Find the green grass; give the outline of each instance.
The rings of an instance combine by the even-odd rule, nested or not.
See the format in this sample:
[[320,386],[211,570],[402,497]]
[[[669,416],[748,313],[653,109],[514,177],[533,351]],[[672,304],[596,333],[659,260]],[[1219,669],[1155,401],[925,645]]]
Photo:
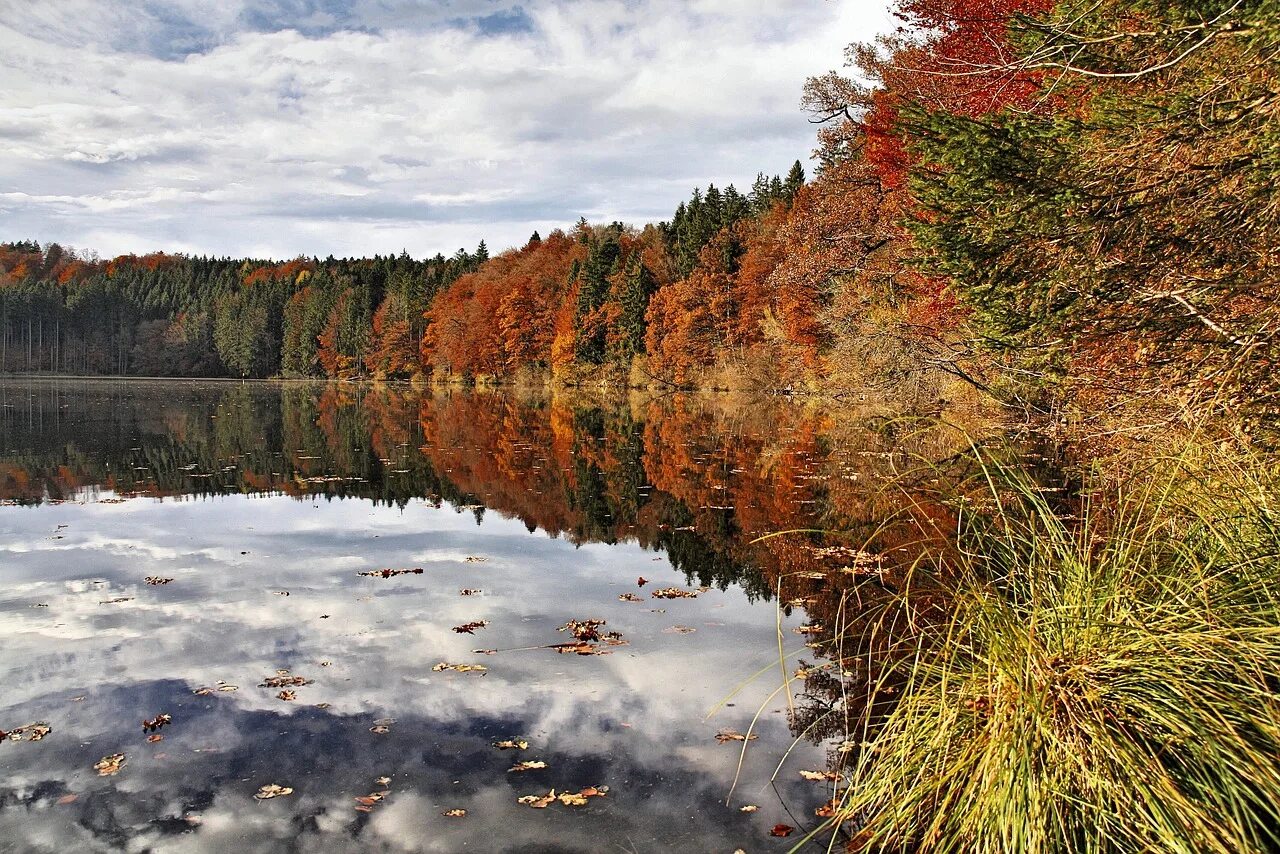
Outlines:
[[[891,708],[869,696],[854,739],[863,746],[847,760],[837,824],[854,839],[849,850],[932,852],[1260,852],[1280,849],[1280,537],[1270,503],[1271,480],[1260,464],[1227,463],[1202,447],[1128,477],[1128,485],[1100,490],[1071,518],[1065,518],[1024,480],[991,464],[984,468],[993,505],[963,516],[957,553],[928,567],[930,586],[942,584],[949,593],[946,614],[915,612],[910,592],[888,609],[901,636],[871,686],[874,697],[896,696]],[[914,630],[901,632],[903,610]]]

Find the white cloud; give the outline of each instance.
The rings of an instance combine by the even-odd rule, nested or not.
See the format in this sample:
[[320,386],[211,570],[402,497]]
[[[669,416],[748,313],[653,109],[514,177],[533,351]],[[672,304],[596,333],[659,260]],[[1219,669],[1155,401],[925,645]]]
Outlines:
[[884,10],[872,4],[785,0],[764,6],[729,0],[593,0],[523,4],[405,0],[241,0],[213,5],[186,0],[111,3],[54,0],[0,15],[0,141],[0,202],[8,239],[31,237],[114,252],[177,248],[225,254],[364,254],[408,249],[419,256],[488,240],[493,247],[522,243],[531,230],[570,225],[579,216],[636,222],[665,217],[695,184],[748,184],[758,171],[784,171],[813,145],[813,130],[797,106],[804,78],[839,65],[846,41],[869,38],[889,24]]

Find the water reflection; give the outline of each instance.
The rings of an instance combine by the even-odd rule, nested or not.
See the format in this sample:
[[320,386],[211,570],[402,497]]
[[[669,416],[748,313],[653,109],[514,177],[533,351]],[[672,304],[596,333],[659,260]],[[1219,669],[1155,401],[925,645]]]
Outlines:
[[[813,809],[830,794],[795,771],[823,766],[840,730],[832,674],[818,668],[777,695],[778,614],[768,600],[781,593],[783,638],[790,649],[825,639],[791,630],[827,620],[852,585],[869,600],[894,584],[894,566],[909,559],[919,529],[886,523],[901,506],[901,470],[910,456],[944,463],[956,453],[957,437],[870,420],[855,424],[782,404],[735,407],[687,397],[600,403],[336,386],[83,382],[0,382],[0,533],[4,551],[0,596],[0,730],[47,719],[55,731],[44,741],[0,743],[0,839],[22,851],[106,850],[649,851],[785,850],[792,842],[767,835],[775,822],[814,827]],[[602,656],[561,655],[541,647],[566,640],[556,626],[587,617],[604,619],[630,643]],[[867,574],[815,533],[755,541],[763,533],[787,529],[838,529],[873,544],[883,559]],[[518,796],[588,785],[611,787],[587,806],[534,810],[516,803]],[[286,702],[258,684],[280,669],[314,680]],[[719,728],[745,729],[763,707],[733,796],[741,745],[715,741]],[[914,510],[948,523],[949,505],[922,488],[911,493]],[[160,743],[148,744],[139,722],[162,711],[175,717]],[[695,599],[650,599],[654,586],[710,587]],[[129,757],[119,776],[99,778],[90,766],[117,751]],[[391,795],[367,814],[352,808],[387,776]],[[259,803],[251,795],[268,782],[295,787],[290,797]],[[423,574],[383,579],[356,575],[380,567],[423,567]],[[485,673],[433,672],[438,662],[484,663]],[[794,734],[806,736],[773,785],[769,781]],[[516,735],[529,740],[528,751],[498,751],[491,742]],[[734,691],[773,659],[775,674]],[[508,772],[523,759],[546,761],[544,770]],[[472,636],[451,629],[482,618],[490,623]],[[192,693],[224,682],[239,690]],[[382,719],[393,719],[384,735],[369,730]]]

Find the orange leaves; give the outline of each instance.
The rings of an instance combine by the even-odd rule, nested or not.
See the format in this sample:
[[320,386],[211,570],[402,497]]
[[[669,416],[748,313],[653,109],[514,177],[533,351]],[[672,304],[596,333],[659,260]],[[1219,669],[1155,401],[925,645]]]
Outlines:
[[113,776],[117,774],[127,762],[126,754],[121,753],[106,755],[93,765],[93,769],[97,771],[100,776]]
[[153,733],[172,722],[172,716],[166,713],[156,715],[153,719],[144,719],[142,723],[143,731],[147,733]]
[[487,620],[479,620],[470,622],[457,626],[453,627],[452,631],[461,634],[474,634],[475,630],[486,627],[489,624]]
[[717,733],[715,737],[717,742],[721,744],[737,741],[737,742],[743,742],[758,740],[758,735],[754,734],[747,735],[731,729],[723,729]]
[[52,729],[48,723],[42,722],[37,722],[17,727],[9,731],[0,730],[0,742],[9,741],[17,742],[21,741],[38,742],[51,733]]
[[591,797],[603,797],[610,791],[608,786],[587,786],[575,792],[566,791],[558,794],[554,788],[547,795],[529,795],[518,798],[517,802],[535,809],[544,809],[557,801],[565,806],[574,807],[585,806]]

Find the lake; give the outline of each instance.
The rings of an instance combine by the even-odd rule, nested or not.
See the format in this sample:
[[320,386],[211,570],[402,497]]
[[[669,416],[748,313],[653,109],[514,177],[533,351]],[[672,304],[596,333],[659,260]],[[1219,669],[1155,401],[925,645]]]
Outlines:
[[[833,668],[835,627],[853,600],[865,610],[887,594],[918,538],[893,522],[906,500],[898,485],[913,460],[951,460],[962,440],[886,417],[842,417],[791,403],[674,396],[615,400],[329,384],[13,379],[0,382],[0,686],[0,851],[517,851],[521,852],[786,851],[819,825],[834,783],[821,778],[848,749],[843,726],[856,674]],[[948,525],[949,504],[930,495],[935,469],[908,502]],[[828,829],[810,843],[820,851],[832,840]],[[874,530],[876,555],[860,548]],[[813,530],[842,532],[839,543]]]

